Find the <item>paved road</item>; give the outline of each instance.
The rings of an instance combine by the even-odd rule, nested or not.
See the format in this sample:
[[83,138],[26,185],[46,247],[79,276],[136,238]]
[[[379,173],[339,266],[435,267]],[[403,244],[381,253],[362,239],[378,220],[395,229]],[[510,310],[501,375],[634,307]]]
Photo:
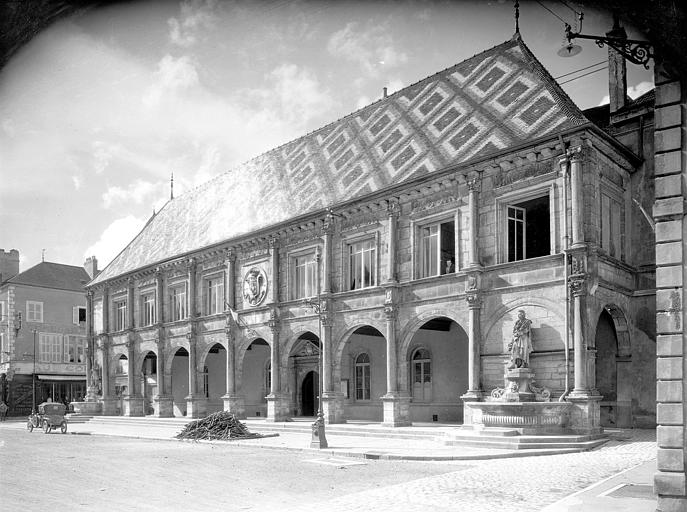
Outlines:
[[0,428],[0,491],[3,511],[34,509],[57,511],[88,510],[281,511],[443,511],[461,511],[472,510],[510,512],[537,510],[595,482],[655,457],[653,431],[638,431],[632,441],[612,441],[597,451],[575,454],[464,462],[436,462],[372,461],[321,456],[300,452],[270,450],[220,443],[199,443],[93,436],[31,433],[18,429]]

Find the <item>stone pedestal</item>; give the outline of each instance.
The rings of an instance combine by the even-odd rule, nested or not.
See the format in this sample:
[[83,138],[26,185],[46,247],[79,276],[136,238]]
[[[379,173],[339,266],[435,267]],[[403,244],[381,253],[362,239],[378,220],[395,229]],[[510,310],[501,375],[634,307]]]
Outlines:
[[410,403],[410,397],[390,393],[382,397],[383,405],[383,420],[382,425],[388,427],[411,426],[410,415],[410,411],[409,407]]
[[466,404],[469,402],[478,402],[483,401],[484,397],[483,393],[480,391],[468,391],[460,397],[463,402],[463,425],[469,425],[473,424],[473,408],[467,406]]
[[566,401],[572,404],[570,415],[570,427],[576,434],[598,434],[603,432],[600,422],[600,404],[602,397],[598,395],[575,396],[572,394],[567,397]]
[[505,370],[505,383],[504,392],[501,399],[507,402],[530,402],[535,401],[535,393],[531,388],[531,384],[534,379],[534,372],[529,368],[514,368]]
[[134,397],[128,396],[123,398],[123,415],[136,417],[141,416],[145,416],[144,403],[144,399],[141,397]]
[[115,398],[108,397],[101,400],[102,406],[102,415],[107,416],[114,416],[118,415],[118,409],[119,399]]
[[322,398],[322,405],[325,424],[339,423],[345,423],[344,414],[344,397],[343,393],[329,392],[324,392]]
[[173,397],[169,396],[164,396],[156,395],[153,400],[154,414],[157,417],[174,417]]
[[200,418],[205,416],[207,412],[207,399],[203,397],[193,396],[190,395],[185,398],[187,406],[187,417],[192,418]]
[[74,413],[82,415],[102,415],[102,404],[99,402],[94,402],[88,401],[86,402],[71,402],[70,405],[72,406]]
[[246,419],[245,400],[243,396],[233,395],[223,395],[222,397],[224,404],[224,411],[232,413],[237,419]]
[[276,422],[287,421],[291,418],[290,409],[290,398],[288,394],[272,393],[266,397],[267,401],[267,416],[266,421],[271,422]]

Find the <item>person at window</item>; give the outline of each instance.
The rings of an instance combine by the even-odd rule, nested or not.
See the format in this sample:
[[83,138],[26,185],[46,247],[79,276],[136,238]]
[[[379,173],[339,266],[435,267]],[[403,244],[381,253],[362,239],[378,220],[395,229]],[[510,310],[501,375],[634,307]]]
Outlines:
[[450,259],[446,261],[446,269],[445,274],[449,274],[454,272],[455,270],[454,263],[452,259]]
[[520,368],[528,368],[530,355],[533,349],[531,341],[531,320],[527,319],[524,310],[518,310],[518,319],[515,323],[513,330],[512,339],[507,347],[511,355],[507,368],[509,369]]

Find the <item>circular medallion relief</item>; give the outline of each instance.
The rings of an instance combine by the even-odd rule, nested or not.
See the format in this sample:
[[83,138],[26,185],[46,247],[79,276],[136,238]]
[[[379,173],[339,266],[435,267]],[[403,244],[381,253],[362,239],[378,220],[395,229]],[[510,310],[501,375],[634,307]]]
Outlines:
[[251,306],[256,306],[262,303],[266,297],[267,289],[267,277],[265,273],[261,268],[253,267],[245,275],[243,283],[243,297]]

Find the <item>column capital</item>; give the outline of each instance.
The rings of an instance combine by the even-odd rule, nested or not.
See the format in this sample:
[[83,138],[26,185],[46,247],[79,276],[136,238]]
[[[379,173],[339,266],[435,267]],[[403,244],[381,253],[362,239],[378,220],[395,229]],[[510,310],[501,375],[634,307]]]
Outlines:
[[466,185],[469,192],[479,193],[481,190],[481,173],[471,173],[466,176]]
[[224,256],[226,261],[230,262],[234,262],[236,259],[236,253],[234,249],[232,248],[228,248],[224,250]]
[[565,154],[568,159],[574,162],[577,162],[583,159],[584,153],[584,147],[580,145],[573,147],[567,149]]
[[109,335],[103,333],[96,336],[98,347],[102,350],[108,350],[108,349],[110,345]]
[[129,332],[131,333],[128,333],[127,338],[125,344],[128,350],[132,352],[134,348],[135,344],[135,338],[133,332]]
[[585,285],[586,279],[586,274],[575,274],[577,275],[570,276],[568,285],[574,297],[580,297],[586,294],[586,289]]
[[401,210],[400,203],[399,205],[398,201],[393,200],[395,201],[390,201],[387,203],[386,210],[389,217],[393,217],[395,218],[400,216]]
[[279,239],[275,234],[274,236],[270,236],[268,240],[268,245],[271,251],[273,251],[279,247]]
[[133,276],[128,276],[126,281],[129,288],[133,287],[135,281]]
[[482,300],[480,292],[468,292],[465,297],[468,304],[468,308],[471,310],[476,310],[481,309],[482,304]]
[[323,222],[322,229],[324,234],[327,235],[332,235],[334,231],[334,216],[332,213],[328,212],[327,213]]

